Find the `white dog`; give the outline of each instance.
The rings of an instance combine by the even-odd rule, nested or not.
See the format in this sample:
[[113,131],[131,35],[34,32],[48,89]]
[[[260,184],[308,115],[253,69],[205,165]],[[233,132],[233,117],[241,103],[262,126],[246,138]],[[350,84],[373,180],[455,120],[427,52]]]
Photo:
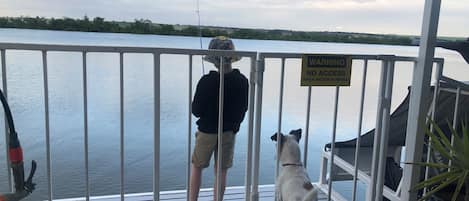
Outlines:
[[301,129],[296,130],[292,130],[289,135],[280,134],[281,138],[279,141],[277,138],[277,134],[272,135],[271,139],[281,144],[280,154],[278,154],[280,158],[281,171],[276,181],[276,192],[280,201],[317,201],[318,189],[312,185],[305,169],[302,164],[301,159],[300,149],[298,144],[301,137]]

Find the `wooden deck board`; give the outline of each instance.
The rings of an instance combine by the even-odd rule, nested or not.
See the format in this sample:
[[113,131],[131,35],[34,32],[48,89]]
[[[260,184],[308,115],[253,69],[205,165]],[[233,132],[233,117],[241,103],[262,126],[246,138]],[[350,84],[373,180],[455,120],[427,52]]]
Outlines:
[[[186,190],[176,190],[174,191],[164,191],[160,193],[160,201],[186,201]],[[224,200],[229,201],[237,201],[244,200],[244,187],[240,186],[238,187],[227,187],[225,193]],[[274,201],[274,185],[260,185],[259,188],[259,201]],[[125,194],[125,201],[153,201],[153,193],[139,193],[137,194]],[[213,194],[212,189],[201,189],[199,196],[199,201],[213,201]],[[92,201],[120,201],[120,195],[113,195],[109,196],[97,196],[89,198]],[[71,198],[67,199],[59,199],[54,201],[82,201],[87,200],[84,198]],[[321,190],[318,196],[318,200],[323,201],[327,200],[327,195]]]

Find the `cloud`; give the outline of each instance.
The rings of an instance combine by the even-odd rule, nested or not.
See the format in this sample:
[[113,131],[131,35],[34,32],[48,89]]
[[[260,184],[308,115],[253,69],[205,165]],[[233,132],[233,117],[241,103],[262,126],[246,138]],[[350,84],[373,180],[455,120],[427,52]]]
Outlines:
[[[202,24],[206,25],[257,28],[284,29],[314,31],[340,31],[409,34],[420,34],[423,12],[424,0],[235,0],[199,0]],[[120,20],[131,21],[142,18],[152,20],[153,22],[175,24],[197,24],[196,6],[197,0],[98,0],[40,0],[0,0],[0,15],[7,16],[19,16],[23,15],[53,17],[82,17],[86,14],[90,17],[100,16],[112,20]],[[468,30],[469,6],[466,0],[442,1],[439,33],[446,35],[461,36],[469,36]]]

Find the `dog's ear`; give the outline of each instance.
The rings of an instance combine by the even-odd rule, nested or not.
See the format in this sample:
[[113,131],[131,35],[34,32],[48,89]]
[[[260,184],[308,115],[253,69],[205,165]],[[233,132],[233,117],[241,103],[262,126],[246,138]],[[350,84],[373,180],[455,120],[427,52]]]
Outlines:
[[296,140],[298,141],[296,142],[299,142],[301,138],[302,129],[301,128],[299,129],[290,131],[290,135],[294,135]]
[[280,140],[277,139],[278,133],[276,133],[272,135],[271,138],[272,141],[276,141],[282,144],[284,141],[285,136],[284,135],[280,133]]

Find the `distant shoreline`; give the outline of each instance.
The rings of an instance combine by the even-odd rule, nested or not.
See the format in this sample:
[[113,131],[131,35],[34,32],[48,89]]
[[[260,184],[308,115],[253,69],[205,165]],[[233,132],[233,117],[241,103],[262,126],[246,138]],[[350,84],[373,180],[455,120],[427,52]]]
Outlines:
[[418,45],[418,36],[408,36],[343,32],[312,32],[284,30],[252,29],[225,27],[203,26],[200,27],[191,25],[180,25],[160,24],[154,23],[149,20],[139,19],[133,22],[107,21],[103,18],[99,17],[90,20],[86,15],[83,19],[63,18],[23,17],[0,17],[0,28],[14,28],[67,31],[93,32],[114,33],[148,34],[163,35],[212,37],[222,35],[239,39],[279,40],[290,41],[325,42],[349,43],[372,44],[395,45]]

